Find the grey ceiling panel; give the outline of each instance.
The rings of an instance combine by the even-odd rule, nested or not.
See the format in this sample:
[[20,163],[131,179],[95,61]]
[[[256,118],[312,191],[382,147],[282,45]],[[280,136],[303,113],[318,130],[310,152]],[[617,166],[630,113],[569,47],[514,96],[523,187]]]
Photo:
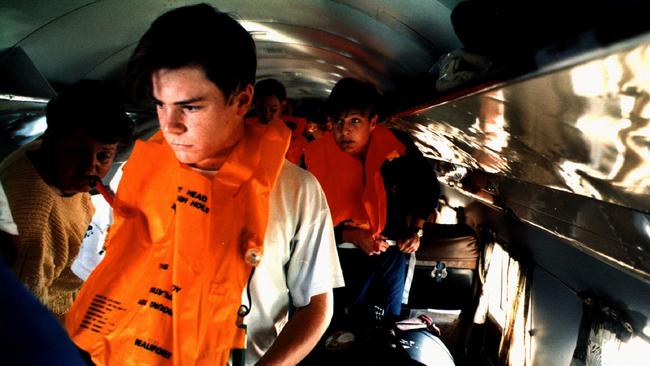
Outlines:
[[54,97],[56,93],[49,83],[32,63],[21,47],[15,47],[8,50],[0,59],[0,93],[21,96],[39,97],[48,99]]
[[[290,69],[298,60],[302,60],[301,73],[312,72],[318,76],[329,71],[322,63],[342,66],[340,76],[354,76],[370,80],[385,90],[394,86],[389,80],[428,70],[440,54],[460,46],[450,26],[449,13],[458,0],[445,1],[334,1],[298,0],[234,1],[208,1],[221,10],[236,15],[258,42],[260,75],[276,76],[282,78],[282,68]],[[156,17],[171,8],[198,2],[154,0],[133,1],[121,0],[86,1],[29,1],[5,0],[0,3],[0,50],[16,45],[22,47],[33,63],[49,82],[55,85],[69,84],[83,77],[89,77],[119,81],[123,76],[125,64],[136,42]],[[316,89],[325,90],[330,86],[328,81]]]
[[24,39],[37,30],[58,18],[94,2],[86,0],[68,0],[52,1],[44,0],[12,1],[4,0],[0,2],[0,50],[14,46],[18,42]]

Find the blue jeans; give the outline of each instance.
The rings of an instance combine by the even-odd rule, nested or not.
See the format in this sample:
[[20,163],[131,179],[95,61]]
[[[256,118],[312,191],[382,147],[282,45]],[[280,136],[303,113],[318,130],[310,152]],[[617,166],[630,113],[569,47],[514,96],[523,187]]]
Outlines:
[[384,314],[399,317],[401,310],[402,297],[404,289],[406,272],[407,256],[395,247],[389,247],[385,252],[379,255],[368,256],[362,250],[356,249],[339,248],[338,252],[346,286],[335,293],[335,309],[339,312],[351,305],[375,305],[384,309]]

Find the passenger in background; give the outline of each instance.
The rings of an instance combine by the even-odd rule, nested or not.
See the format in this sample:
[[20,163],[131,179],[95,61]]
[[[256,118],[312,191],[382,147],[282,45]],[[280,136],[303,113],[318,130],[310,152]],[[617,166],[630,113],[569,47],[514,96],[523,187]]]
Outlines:
[[254,95],[254,107],[258,117],[250,120],[257,123],[267,124],[276,119],[280,119],[284,115],[284,111],[286,106],[286,91],[284,85],[275,79],[265,79],[255,84]]
[[331,123],[325,114],[325,112],[319,109],[315,109],[310,111],[307,118],[307,126],[304,134],[308,142],[313,142],[311,141],[317,140],[325,136],[326,134],[331,133],[332,127]]
[[81,279],[74,275],[70,267],[78,252],[94,211],[89,192],[96,182],[105,176],[112,164],[116,151],[118,142],[128,140],[132,135],[133,123],[124,110],[118,93],[109,86],[99,81],[82,80],[64,90],[48,103],[46,113],[48,126],[42,138],[22,147],[7,157],[0,165],[0,180],[5,189],[10,209],[18,229],[18,242],[15,261],[12,265],[17,277],[61,320],[71,305],[82,283]]
[[294,116],[296,111],[296,100],[291,98],[287,98],[286,101],[285,105],[284,114],[286,116]]
[[18,232],[17,227],[12,217],[7,198],[1,183],[0,184],[0,260],[2,260],[8,265],[15,264],[18,238]]
[[285,158],[295,164],[299,164],[301,158],[307,141],[303,134],[306,127],[306,119],[292,116],[285,113],[287,102],[286,90],[283,84],[275,79],[266,79],[258,82],[255,86],[254,95],[254,105],[258,117],[247,120],[250,122],[258,122],[263,124],[267,124],[276,119],[281,119],[292,130],[291,142]]
[[400,316],[408,254],[415,252],[418,248],[424,222],[435,210],[439,193],[438,182],[430,165],[406,135],[379,125],[380,117],[380,96],[372,84],[346,77],[336,84],[326,103],[327,112],[334,125],[333,134],[309,144],[305,153],[306,168],[317,177],[326,195],[333,219],[346,287],[335,292],[335,318],[344,312],[376,306],[380,307],[389,318],[396,318]]
[[296,364],[311,351],[329,324],[332,312],[332,288],[343,286],[329,210],[323,193],[313,175],[284,160],[291,133],[278,118],[265,124],[243,123],[252,102],[256,68],[255,44],[250,34],[236,20],[206,4],[176,8],[158,17],[142,37],[129,61],[127,84],[141,97],[155,103],[161,132],[146,141],[137,141],[125,167],[114,202],[114,221],[107,239],[105,257],[88,277],[65,322],[73,341],[99,364],[120,364],[127,360],[134,364],[225,365],[232,353],[232,363],[241,362],[241,354],[246,354],[246,365]]

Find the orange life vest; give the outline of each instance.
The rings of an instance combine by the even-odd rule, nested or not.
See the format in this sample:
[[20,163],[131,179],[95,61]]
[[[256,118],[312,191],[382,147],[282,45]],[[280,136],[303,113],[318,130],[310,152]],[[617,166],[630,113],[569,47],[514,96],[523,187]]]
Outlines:
[[[308,142],[304,135],[304,131],[307,126],[307,122],[305,118],[304,118],[285,115],[279,118],[286,123],[290,123],[295,125],[295,128],[291,129],[291,142],[286,154],[286,159],[295,164],[299,164],[300,160],[303,156],[304,150]],[[247,123],[255,124],[259,124],[260,122],[258,117],[253,117],[246,119]]]
[[292,129],[292,140],[298,138],[296,137],[304,136],[304,131],[307,127],[307,122],[306,118],[298,117],[288,115],[284,115],[280,118],[286,122],[284,123],[290,123],[295,125],[295,128]]
[[84,284],[66,319],[67,332],[78,346],[89,352],[97,365],[225,365],[233,348],[244,348],[244,333],[236,326],[238,306],[251,269],[244,259],[245,251],[253,246],[262,252],[268,217],[269,195],[280,172],[289,141],[289,130],[280,122],[266,125],[247,125],[245,137],[234,149],[215,177],[209,178],[178,162],[168,144],[158,136],[146,142],[138,141],[124,169],[124,176],[114,200],[115,221],[108,234],[106,256]]
[[301,135],[295,139],[291,141],[289,148],[287,151],[286,158],[289,161],[297,165],[299,165],[305,149],[309,142],[307,140],[304,136]]
[[317,178],[325,193],[332,216],[334,225],[350,219],[354,225],[370,229],[375,236],[382,232],[386,222],[386,194],[380,169],[382,164],[386,161],[405,154],[406,148],[387,128],[377,125],[371,133],[365,163],[339,149],[332,134],[328,134],[322,138],[311,143],[305,148],[305,162],[309,171]]

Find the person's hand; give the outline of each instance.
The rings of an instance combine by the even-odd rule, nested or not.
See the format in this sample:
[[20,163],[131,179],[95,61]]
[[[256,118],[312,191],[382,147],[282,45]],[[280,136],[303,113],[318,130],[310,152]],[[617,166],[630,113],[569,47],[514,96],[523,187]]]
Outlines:
[[398,240],[397,244],[400,251],[404,253],[409,254],[416,252],[420,245],[420,237],[417,232],[412,234],[407,238]]
[[355,227],[345,227],[343,230],[343,241],[355,244],[358,247],[368,255],[378,255],[385,251],[389,246],[384,237],[380,236],[373,238],[370,231]]
[[386,237],[380,235],[374,238],[374,252],[368,254],[371,255],[376,255],[380,254],[384,252],[388,249],[389,245]]

